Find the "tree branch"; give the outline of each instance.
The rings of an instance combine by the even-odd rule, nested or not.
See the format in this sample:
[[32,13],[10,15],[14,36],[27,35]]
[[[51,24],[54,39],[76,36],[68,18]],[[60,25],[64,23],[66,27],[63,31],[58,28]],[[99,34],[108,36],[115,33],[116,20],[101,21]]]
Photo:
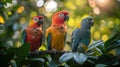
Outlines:
[[36,55],[49,54],[59,54],[68,53],[72,51],[59,51],[49,50],[45,50],[47,51],[42,51],[31,53],[29,54],[32,55]]

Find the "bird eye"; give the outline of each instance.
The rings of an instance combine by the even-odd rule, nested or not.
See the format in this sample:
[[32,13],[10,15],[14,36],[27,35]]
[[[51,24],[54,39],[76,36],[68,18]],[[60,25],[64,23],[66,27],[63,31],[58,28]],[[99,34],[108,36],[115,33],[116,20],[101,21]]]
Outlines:
[[40,21],[39,20],[39,19],[35,17],[33,20],[36,22]]
[[60,17],[64,17],[64,14],[60,13],[59,15]]

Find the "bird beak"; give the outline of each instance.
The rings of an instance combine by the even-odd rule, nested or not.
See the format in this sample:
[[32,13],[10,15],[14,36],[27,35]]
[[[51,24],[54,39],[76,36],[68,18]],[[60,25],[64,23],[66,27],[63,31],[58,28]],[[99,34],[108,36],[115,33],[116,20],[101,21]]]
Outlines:
[[94,24],[94,20],[92,20],[94,19],[90,20],[90,25],[93,26]]
[[38,25],[43,25],[43,20],[39,20],[41,21],[38,21]]
[[64,21],[68,21],[67,22],[69,21],[69,16],[67,15],[64,16]]

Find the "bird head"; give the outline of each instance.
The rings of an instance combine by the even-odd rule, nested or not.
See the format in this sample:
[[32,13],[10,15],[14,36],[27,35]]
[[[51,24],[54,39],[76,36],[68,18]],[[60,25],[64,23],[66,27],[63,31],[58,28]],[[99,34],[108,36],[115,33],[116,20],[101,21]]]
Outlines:
[[69,15],[67,11],[58,11],[60,12],[55,13],[52,18],[52,24],[64,24],[64,22],[69,20],[69,16],[67,15]]
[[33,26],[31,27],[36,26],[42,26],[43,24],[44,19],[43,16],[34,16],[31,21],[30,20],[29,26]]
[[94,21],[93,17],[89,16],[85,18],[84,18],[81,23],[81,28],[88,29],[89,29],[94,25]]
[[41,16],[36,16],[31,19],[35,22],[33,23],[36,23],[38,25],[43,25],[43,20],[45,19]]

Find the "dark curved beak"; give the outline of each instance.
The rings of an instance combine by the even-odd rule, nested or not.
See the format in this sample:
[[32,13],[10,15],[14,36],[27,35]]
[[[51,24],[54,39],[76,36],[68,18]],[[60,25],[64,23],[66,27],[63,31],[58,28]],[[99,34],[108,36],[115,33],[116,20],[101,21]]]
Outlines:
[[93,26],[94,24],[94,20],[92,18],[90,21],[90,25]]
[[38,25],[43,25],[43,20],[40,20],[38,23]]
[[64,16],[64,21],[68,21],[67,22],[69,21],[69,16],[67,15]]

